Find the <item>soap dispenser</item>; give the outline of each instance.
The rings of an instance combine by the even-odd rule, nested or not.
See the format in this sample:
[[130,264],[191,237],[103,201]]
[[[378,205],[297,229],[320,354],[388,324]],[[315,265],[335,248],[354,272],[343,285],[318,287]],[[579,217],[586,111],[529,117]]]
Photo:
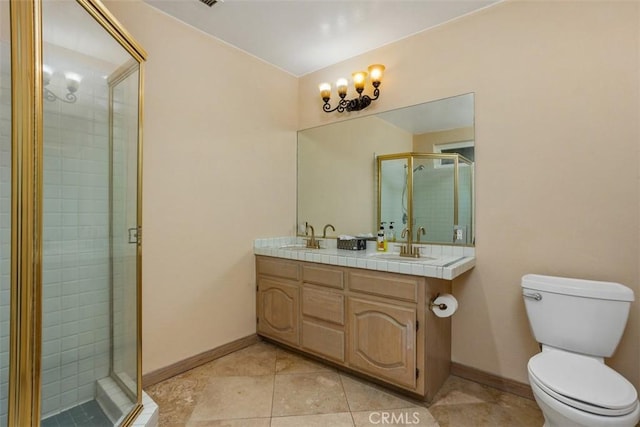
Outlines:
[[387,235],[387,242],[396,242],[396,236],[393,224],[394,224],[394,221],[391,221]]
[[385,222],[381,222],[379,231],[377,235],[377,251],[385,251],[386,249],[386,237],[384,227]]

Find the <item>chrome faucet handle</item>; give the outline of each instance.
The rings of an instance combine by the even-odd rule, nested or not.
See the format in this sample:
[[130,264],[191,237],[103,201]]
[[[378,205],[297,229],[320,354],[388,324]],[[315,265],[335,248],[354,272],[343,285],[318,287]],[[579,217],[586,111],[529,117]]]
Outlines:
[[323,232],[323,238],[326,238],[326,234],[327,228],[331,228],[335,233],[335,228],[334,226],[330,224],[326,224],[324,227]]

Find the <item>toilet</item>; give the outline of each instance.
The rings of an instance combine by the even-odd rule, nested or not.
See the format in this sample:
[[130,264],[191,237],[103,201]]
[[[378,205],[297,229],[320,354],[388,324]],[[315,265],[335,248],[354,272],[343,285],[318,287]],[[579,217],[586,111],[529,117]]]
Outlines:
[[543,350],[528,361],[528,375],[535,399],[543,413],[546,427],[596,426],[600,427],[635,426],[640,419],[640,406],[635,388],[629,381],[604,363],[604,358],[613,355],[623,333],[634,296],[632,290],[620,284],[568,278],[529,274],[522,277],[522,289],[526,310],[533,334]]

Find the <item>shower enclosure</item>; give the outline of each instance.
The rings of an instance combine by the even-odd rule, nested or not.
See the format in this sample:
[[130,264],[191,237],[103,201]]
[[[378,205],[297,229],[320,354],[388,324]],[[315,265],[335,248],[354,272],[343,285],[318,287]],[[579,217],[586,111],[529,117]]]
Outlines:
[[142,408],[140,296],[141,238],[141,145],[142,69],[145,53],[98,0],[57,1],[49,0],[13,0],[0,2],[0,426],[77,426],[130,425]]
[[398,240],[403,240],[400,233],[407,227],[410,231],[414,242],[419,239],[422,243],[468,245],[474,245],[473,162],[459,154],[425,153],[400,153],[377,156],[378,184],[378,222],[385,222],[387,227],[392,223]]

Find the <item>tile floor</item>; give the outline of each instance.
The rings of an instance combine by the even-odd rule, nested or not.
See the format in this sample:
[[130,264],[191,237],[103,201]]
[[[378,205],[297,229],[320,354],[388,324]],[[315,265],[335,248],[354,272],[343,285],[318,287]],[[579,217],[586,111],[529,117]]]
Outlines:
[[43,419],[41,423],[41,427],[109,427],[114,425],[106,415],[95,400],[91,400],[72,408],[50,417]]
[[423,426],[461,427],[472,426],[542,426],[544,421],[541,413],[534,401],[503,392],[452,376],[447,381],[429,407],[417,402],[265,342],[261,342],[149,387],[145,390],[160,407],[159,427],[211,427],[215,426],[238,427],[298,427]]

